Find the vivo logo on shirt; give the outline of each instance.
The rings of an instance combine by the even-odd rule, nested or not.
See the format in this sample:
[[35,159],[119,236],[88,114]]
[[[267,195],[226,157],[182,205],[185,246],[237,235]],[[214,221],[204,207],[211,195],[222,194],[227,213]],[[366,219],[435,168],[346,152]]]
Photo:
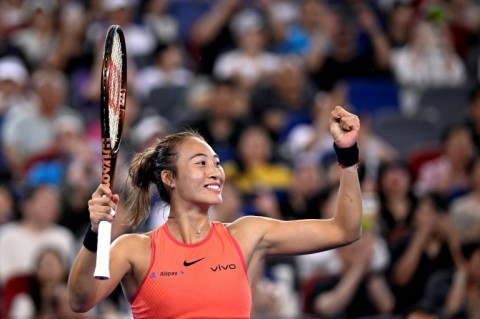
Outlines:
[[232,270],[236,269],[236,265],[234,264],[227,264],[223,265],[219,264],[218,265],[214,267],[210,267],[210,269],[214,272],[221,271]]

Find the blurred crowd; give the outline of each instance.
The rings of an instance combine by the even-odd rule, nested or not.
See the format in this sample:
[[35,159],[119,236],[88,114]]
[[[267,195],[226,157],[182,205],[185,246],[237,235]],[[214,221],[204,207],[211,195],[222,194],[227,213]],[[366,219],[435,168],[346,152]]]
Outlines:
[[[86,203],[101,179],[100,110],[100,70],[105,34],[110,25],[119,24],[125,33],[128,58],[128,86],[126,119],[113,191],[122,193],[131,156],[166,134],[188,128],[198,130],[219,154],[228,179],[223,190],[224,203],[210,211],[211,219],[228,223],[244,215],[258,215],[281,219],[329,218],[333,213],[339,175],[328,127],[329,112],[338,104],[361,116],[362,126],[358,143],[361,153],[360,171],[364,213],[362,238],[352,245],[325,252],[302,256],[269,256],[253,284],[253,318],[480,318],[480,0],[0,0],[0,318],[29,318],[131,318],[120,288],[87,314],[74,314],[66,302],[65,290],[68,271],[90,220]],[[114,237],[126,232],[147,231],[163,224],[169,209],[154,196],[151,216],[140,229],[129,229],[122,225],[122,205],[114,226]]]

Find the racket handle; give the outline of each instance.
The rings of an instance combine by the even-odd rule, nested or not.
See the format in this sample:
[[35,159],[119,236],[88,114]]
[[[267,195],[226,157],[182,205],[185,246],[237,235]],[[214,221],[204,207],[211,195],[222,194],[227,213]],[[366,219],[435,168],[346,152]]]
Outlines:
[[109,265],[112,225],[109,221],[100,221],[98,229],[98,242],[96,260],[96,265],[94,273],[94,276],[96,279],[105,280],[110,278]]

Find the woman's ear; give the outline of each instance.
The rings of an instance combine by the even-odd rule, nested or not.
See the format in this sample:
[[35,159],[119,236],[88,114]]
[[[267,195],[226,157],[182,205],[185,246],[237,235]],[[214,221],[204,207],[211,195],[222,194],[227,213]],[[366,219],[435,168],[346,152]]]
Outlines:
[[162,170],[161,175],[161,179],[163,184],[169,187],[174,187],[175,185],[173,178],[172,172],[168,170]]

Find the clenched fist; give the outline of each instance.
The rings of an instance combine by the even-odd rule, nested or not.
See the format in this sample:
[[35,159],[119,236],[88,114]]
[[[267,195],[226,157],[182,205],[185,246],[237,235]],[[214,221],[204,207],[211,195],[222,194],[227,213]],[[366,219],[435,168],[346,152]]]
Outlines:
[[331,113],[329,122],[329,126],[330,132],[337,146],[341,148],[347,148],[354,145],[356,143],[358,134],[360,127],[360,121],[357,115],[350,113],[340,106],[336,106],[334,110]]

